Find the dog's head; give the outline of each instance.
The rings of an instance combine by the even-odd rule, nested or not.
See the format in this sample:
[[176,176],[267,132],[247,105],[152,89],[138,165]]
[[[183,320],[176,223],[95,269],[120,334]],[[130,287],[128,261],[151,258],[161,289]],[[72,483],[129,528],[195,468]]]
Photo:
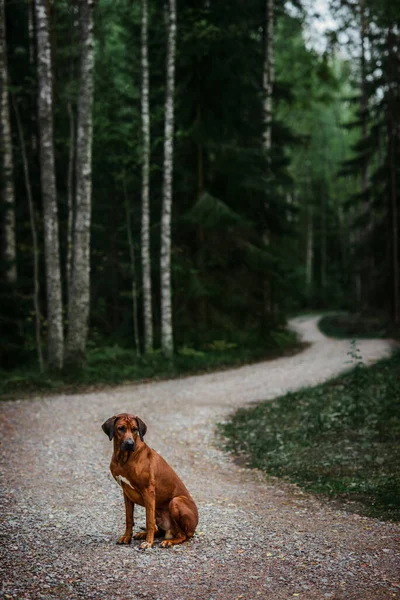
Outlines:
[[138,436],[142,442],[148,426],[138,417],[125,413],[110,417],[102,426],[103,431],[107,434],[110,440],[114,439],[116,444],[121,451],[134,451],[136,448]]

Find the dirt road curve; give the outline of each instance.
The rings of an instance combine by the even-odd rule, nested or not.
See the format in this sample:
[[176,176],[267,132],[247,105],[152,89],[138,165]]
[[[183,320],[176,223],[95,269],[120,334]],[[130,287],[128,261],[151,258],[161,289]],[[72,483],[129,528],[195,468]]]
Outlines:
[[[151,384],[123,387],[98,393],[1,403],[1,444],[0,449],[2,498],[0,598],[61,599],[192,600],[322,599],[373,600],[400,598],[400,524],[385,523],[340,511],[291,486],[265,480],[258,472],[241,469],[214,446],[214,425],[238,406],[280,394],[284,391],[320,382],[348,367],[349,342],[329,340],[318,332],[315,318],[302,318],[292,323],[312,345],[301,354],[221,373]],[[200,520],[197,534],[189,543],[169,549],[154,548],[145,552],[138,550],[138,541],[127,547],[115,546],[116,538],[123,533],[124,512],[120,489],[111,478],[108,468],[112,448],[100,425],[113,414],[125,411],[137,414],[148,424],[147,443],[161,453],[181,476],[199,506]],[[371,362],[388,353],[390,344],[377,340],[359,343],[365,363]],[[136,508],[136,527],[144,526],[144,510]]]

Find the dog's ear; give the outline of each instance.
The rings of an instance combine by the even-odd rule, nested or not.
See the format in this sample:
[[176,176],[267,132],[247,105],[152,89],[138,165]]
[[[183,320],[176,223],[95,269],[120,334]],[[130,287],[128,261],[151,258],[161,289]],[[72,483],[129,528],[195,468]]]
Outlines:
[[117,417],[113,416],[103,423],[102,428],[105,434],[108,435],[110,441],[113,439],[114,435],[114,426],[117,419]]
[[145,423],[138,417],[136,415],[136,420],[137,420],[139,435],[142,442],[143,440],[143,438],[147,431],[147,427]]

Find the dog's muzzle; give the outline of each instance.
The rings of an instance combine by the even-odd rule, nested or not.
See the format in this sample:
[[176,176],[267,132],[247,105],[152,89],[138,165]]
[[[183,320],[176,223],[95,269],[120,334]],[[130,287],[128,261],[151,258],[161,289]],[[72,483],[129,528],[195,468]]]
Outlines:
[[135,448],[135,444],[133,440],[131,439],[127,439],[129,440],[125,440],[121,446],[121,450],[124,451],[133,451]]

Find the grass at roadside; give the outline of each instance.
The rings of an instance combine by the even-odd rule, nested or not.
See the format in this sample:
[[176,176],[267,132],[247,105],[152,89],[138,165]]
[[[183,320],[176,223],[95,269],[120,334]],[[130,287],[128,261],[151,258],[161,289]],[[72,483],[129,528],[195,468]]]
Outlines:
[[385,316],[358,313],[344,314],[332,314],[323,316],[318,322],[318,326],[321,332],[330,337],[343,339],[364,338],[382,338],[395,337],[396,332],[394,331],[393,326]]
[[86,364],[78,372],[53,374],[48,373],[40,374],[36,367],[24,367],[11,371],[0,370],[0,399],[20,398],[36,394],[73,393],[79,391],[90,391],[99,387],[120,385],[138,381],[163,379],[208,372],[295,353],[303,349],[305,344],[300,342],[296,334],[290,330],[283,329],[273,332],[262,344],[241,345],[221,340],[215,340],[199,350],[189,347],[181,347],[174,358],[173,363],[166,361],[161,353],[157,351],[145,356],[138,358],[133,350],[118,346],[108,347],[91,347],[88,352]]
[[345,501],[349,508],[370,516],[400,521],[400,352],[368,369],[358,362],[356,350],[352,347],[356,366],[351,372],[316,387],[306,389],[238,411],[233,416],[230,421],[219,426],[226,449],[245,458],[248,466],[260,468],[268,474],[281,477],[310,491],[327,495]]

